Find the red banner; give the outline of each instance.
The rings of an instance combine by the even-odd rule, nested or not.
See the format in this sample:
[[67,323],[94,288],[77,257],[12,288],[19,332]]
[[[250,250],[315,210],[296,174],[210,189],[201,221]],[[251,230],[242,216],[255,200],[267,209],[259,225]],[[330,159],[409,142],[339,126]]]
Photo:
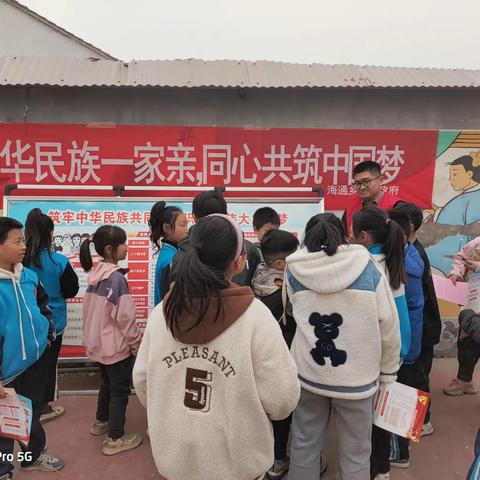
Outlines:
[[[424,207],[430,206],[431,202],[438,131],[287,129],[261,129],[206,127],[142,126],[108,126],[45,124],[0,124],[0,189],[9,184],[64,185],[86,185],[156,186],[160,195],[164,187],[183,187],[187,190],[203,187],[253,187],[260,191],[271,186],[287,190],[292,187],[322,187],[325,193],[327,209],[342,210],[354,193],[352,186],[352,169],[358,162],[372,159],[381,165],[385,180],[384,189]],[[283,196],[305,196],[291,191]],[[261,193],[251,193],[247,196],[266,196]]]

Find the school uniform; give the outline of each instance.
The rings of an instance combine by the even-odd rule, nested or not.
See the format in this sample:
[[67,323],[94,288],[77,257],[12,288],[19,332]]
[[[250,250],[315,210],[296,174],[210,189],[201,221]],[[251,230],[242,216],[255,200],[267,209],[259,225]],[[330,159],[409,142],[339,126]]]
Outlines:
[[[374,425],[373,424],[372,433],[371,479],[373,479],[379,474],[384,474],[390,472],[390,465],[391,443],[392,436],[390,432]],[[410,349],[411,340],[410,321],[407,302],[405,294],[405,285],[402,283],[399,288],[392,290],[399,319],[401,342],[400,357],[403,359],[408,353]],[[388,278],[388,271],[386,267],[385,255],[382,252],[383,244],[375,244],[368,249],[374,259]]]
[[[39,420],[45,392],[48,363],[48,340],[55,339],[55,330],[48,307],[48,298],[35,272],[19,264],[15,264],[13,272],[0,269],[0,312],[8,312],[8,315],[3,314],[0,319],[0,358],[1,364],[0,379],[6,388],[15,388],[16,392],[29,398],[32,402],[32,419],[30,439],[27,447],[21,445],[22,451],[32,453],[31,460],[22,462],[23,467],[33,465],[45,448],[45,433]],[[0,454],[4,455],[14,453],[14,440],[0,437]],[[13,470],[13,465],[0,457],[0,476],[9,473]]]
[[67,308],[66,299],[75,297],[79,289],[78,277],[67,258],[64,255],[44,249],[40,254],[40,265],[38,266],[31,262],[27,267],[37,273],[38,277],[45,289],[48,295],[48,305],[52,313],[52,319],[54,323],[56,336],[55,340],[51,343],[48,360],[48,372],[47,385],[44,403],[48,403],[57,399],[57,369],[58,361],[63,339],[63,334],[67,325]]
[[[398,373],[398,382],[417,389],[421,389],[425,381],[423,369],[418,362],[422,347],[423,318],[424,306],[425,303],[423,290],[422,279],[424,274],[425,266],[417,250],[413,244],[407,243],[405,247],[405,270],[407,277],[405,288],[405,292],[410,323],[411,339],[410,348]],[[391,450],[391,458],[404,461],[408,461],[409,457],[409,440],[397,435],[392,435]]]
[[170,273],[172,262],[178,250],[176,245],[166,240],[162,239],[161,248],[158,254],[155,270],[154,295],[154,304],[155,306],[161,302],[168,291],[170,287]]

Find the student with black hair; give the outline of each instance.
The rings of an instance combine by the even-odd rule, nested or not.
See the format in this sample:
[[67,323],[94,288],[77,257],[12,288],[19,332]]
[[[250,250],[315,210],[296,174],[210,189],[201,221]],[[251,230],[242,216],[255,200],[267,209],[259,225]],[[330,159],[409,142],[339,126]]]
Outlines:
[[[227,215],[227,204],[224,198],[220,192],[216,190],[210,190],[199,193],[194,199],[192,203],[192,212],[195,223],[206,216],[217,213]],[[251,286],[253,276],[261,260],[259,249],[250,241],[244,239],[247,258],[243,271],[236,275],[233,281],[240,286]],[[170,284],[175,280],[177,267],[186,252],[190,249],[191,243],[191,239],[188,235],[179,245],[179,250],[172,263],[169,279]],[[190,234],[195,230],[195,224],[190,228]]]
[[[55,340],[55,328],[48,305],[48,297],[36,273],[22,265],[26,250],[22,229],[23,225],[13,218],[0,217],[0,363],[0,397],[4,398],[8,395],[4,388],[13,388],[17,393],[30,399],[32,403],[32,415],[29,442],[27,446],[20,444],[24,458],[20,465],[22,470],[54,472],[63,468],[65,462],[61,459],[48,454],[46,448],[46,436],[40,421],[42,406],[45,400],[46,383],[49,369],[49,343]],[[0,436],[0,480],[10,479],[14,468],[8,458],[14,451],[14,440]]]
[[325,221],[333,225],[340,232],[342,244],[348,243],[345,228],[343,222],[334,214],[329,212],[325,212],[312,216],[307,223],[305,229],[305,235],[312,228],[319,223]]
[[281,223],[280,218],[278,214],[273,208],[269,207],[263,207],[258,209],[254,212],[253,219],[253,229],[257,236],[259,242],[261,242],[263,237],[268,231],[280,228]]
[[150,238],[158,254],[155,271],[154,298],[154,305],[160,303],[170,287],[170,269],[174,258],[178,250],[178,244],[188,236],[188,222],[186,217],[182,210],[176,206],[167,206],[164,201],[159,201],[152,207],[149,221],[150,231]]
[[[411,341],[409,351],[405,357],[397,377],[398,382],[419,390],[425,384],[424,373],[422,368],[418,361],[421,352],[423,323],[424,299],[422,280],[425,268],[424,263],[414,245],[408,241],[412,228],[410,217],[405,213],[394,208],[387,211],[389,218],[397,223],[401,228],[404,234],[405,245],[404,249],[405,271],[406,275],[405,292],[410,323]],[[409,440],[397,435],[392,435],[390,462],[391,466],[402,468],[408,468],[410,463]]]
[[340,231],[324,217],[306,232],[303,248],[287,258],[287,289],[297,327],[291,351],[298,368],[301,387],[300,401],[293,414],[289,480],[318,480],[321,466],[320,457],[325,444],[327,428],[331,415],[335,416],[339,442],[340,472],[338,478],[353,480],[368,480],[370,473],[371,439],[373,415],[372,400],[380,382],[394,382],[399,365],[400,336],[398,325],[398,316],[392,292],[384,275],[364,247],[360,245],[345,245]]
[[[421,352],[417,360],[424,374],[421,378],[423,382],[419,388],[423,391],[430,392],[430,386],[429,377],[432,367],[434,355],[434,346],[439,343],[441,334],[442,324],[437,298],[434,286],[431,268],[429,259],[422,244],[417,237],[417,232],[423,224],[423,212],[418,206],[412,203],[400,201],[396,203],[394,209],[409,216],[411,223],[410,235],[408,239],[417,250],[424,264],[424,273],[422,278],[422,282],[424,299],[423,324]],[[434,428],[430,420],[431,414],[431,403],[430,401],[421,436],[425,436],[433,434]]]
[[399,199],[387,191],[382,191],[383,181],[383,177],[380,165],[374,161],[365,161],[357,164],[353,169],[353,186],[357,194],[351,205],[346,209],[343,219],[346,231],[350,232],[352,218],[353,214],[368,206],[374,206],[386,210],[392,208]]
[[56,338],[51,344],[49,352],[49,365],[46,393],[42,409],[41,422],[47,422],[55,419],[63,415],[65,410],[62,406],[49,404],[57,399],[57,365],[63,338],[63,334],[67,325],[67,308],[66,299],[75,297],[79,289],[78,277],[68,259],[60,253],[51,251],[54,226],[52,219],[36,208],[31,210],[27,216],[25,227],[26,251],[23,264],[27,267],[36,272],[48,295],[48,305],[52,313],[53,321],[55,325]]
[[[290,302],[284,308],[282,294],[286,262],[286,258],[297,250],[299,245],[298,239],[291,233],[287,231],[272,229],[264,234],[260,243],[263,261],[258,267],[252,282],[252,288],[256,297],[264,303],[279,323],[286,343],[289,349],[295,334],[296,325],[292,315]],[[274,447],[275,461],[266,476],[268,480],[274,480],[282,478],[288,469],[289,461],[287,454],[287,447],[290,430],[291,416],[283,420],[273,422],[274,437],[275,443]]]
[[230,478],[249,480],[262,478],[273,463],[274,444],[270,420],[286,419],[298,402],[299,391],[297,372],[276,320],[265,305],[255,298],[250,287],[240,287],[232,282],[233,277],[243,270],[246,260],[243,235],[237,223],[225,214],[214,214],[199,219],[191,234],[191,246],[178,266],[176,280],[163,302],[151,313],[134,368],[133,379],[138,398],[147,409],[149,431],[153,456],[159,472],[162,476],[179,480],[219,480]]
[[[91,360],[99,363],[102,381],[98,397],[96,419],[91,425],[90,434],[98,436],[108,433],[103,443],[102,452],[106,455],[113,455],[138,447],[142,442],[142,435],[134,433],[128,434],[124,433],[125,415],[129,397],[133,364],[141,341],[141,334],[136,324],[136,311],[125,276],[128,271],[120,267],[118,263],[126,258],[128,249],[126,232],[118,226],[105,225],[98,228],[94,234],[82,243],[80,253],[80,261],[83,268],[88,274],[88,286],[83,301],[83,319],[84,341],[87,356]],[[92,242],[97,253],[102,259],[94,267],[90,249]]]
[[[367,248],[379,266],[385,274],[393,294],[399,319],[399,326],[401,338],[401,346],[400,355],[403,359],[409,352],[411,339],[410,322],[405,294],[404,239],[403,232],[400,226],[388,217],[386,211],[376,207],[367,207],[354,214],[352,218],[352,229],[351,236],[353,241]],[[371,479],[384,480],[390,478],[390,451],[391,433],[374,425],[372,433]]]

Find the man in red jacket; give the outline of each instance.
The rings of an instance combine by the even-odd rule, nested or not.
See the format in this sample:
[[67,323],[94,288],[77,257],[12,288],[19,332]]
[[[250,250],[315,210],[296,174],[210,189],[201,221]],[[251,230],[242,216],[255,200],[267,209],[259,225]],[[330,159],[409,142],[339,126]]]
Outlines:
[[358,195],[353,201],[351,205],[346,209],[345,216],[347,233],[350,230],[352,215],[363,208],[369,206],[375,206],[387,210],[394,207],[395,203],[399,201],[399,198],[387,192],[382,192],[382,186],[383,180],[380,165],[373,161],[367,161],[357,164],[354,168],[353,173],[354,187]]

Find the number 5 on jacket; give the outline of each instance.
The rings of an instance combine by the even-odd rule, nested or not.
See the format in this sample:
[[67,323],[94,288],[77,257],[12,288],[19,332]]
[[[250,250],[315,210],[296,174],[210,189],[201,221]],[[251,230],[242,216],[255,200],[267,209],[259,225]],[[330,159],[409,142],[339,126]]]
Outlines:
[[200,370],[187,367],[186,372],[185,391],[184,404],[187,408],[203,412],[208,412],[210,408],[211,390],[212,389],[211,385],[207,385],[205,382],[211,383],[212,379],[212,373],[204,370]]

